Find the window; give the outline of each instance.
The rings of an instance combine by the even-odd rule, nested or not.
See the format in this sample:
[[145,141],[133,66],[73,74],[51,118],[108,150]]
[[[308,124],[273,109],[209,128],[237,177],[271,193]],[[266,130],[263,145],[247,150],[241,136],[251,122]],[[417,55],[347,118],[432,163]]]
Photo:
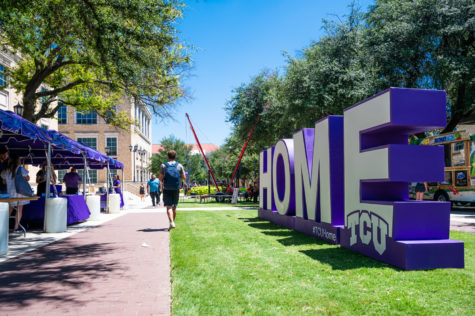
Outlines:
[[[42,96],[41,99],[41,103],[44,104],[47,100],[47,96]],[[46,89],[42,87],[41,90],[41,92],[45,92],[46,90]]]
[[454,144],[454,152],[462,151],[464,148],[464,142],[458,142]]
[[0,64],[0,88],[5,88],[7,85],[7,77],[5,73],[5,68],[4,66]]
[[97,170],[94,170],[88,169],[89,179],[87,180],[91,182],[88,183],[96,183],[98,182],[97,177]]
[[67,170],[58,170],[58,181],[59,183],[63,183],[63,180],[64,176],[67,172]]
[[97,139],[95,138],[87,138],[82,137],[78,138],[77,137],[77,141],[87,146],[88,146],[93,149],[97,149]]
[[111,180],[110,184],[112,187],[115,175],[119,174],[118,173],[118,170],[114,169],[110,169],[110,182]]
[[117,113],[118,110],[116,105],[112,106],[112,107],[111,111],[108,112],[105,118],[105,122],[109,124],[112,117],[113,114],[111,113]]
[[67,106],[63,106],[65,105],[61,106],[60,106],[58,110],[58,124],[62,125],[67,124]]
[[4,91],[0,91],[0,106],[4,108],[4,109],[8,108],[8,96],[9,98],[8,92]]
[[97,124],[97,115],[95,111],[91,111],[88,113],[84,113],[84,114],[80,112],[76,112],[76,124],[87,124],[85,125]]
[[109,150],[108,155],[113,156],[117,156],[117,150],[118,152],[117,143],[117,138],[115,137],[107,137],[106,140],[106,146]]

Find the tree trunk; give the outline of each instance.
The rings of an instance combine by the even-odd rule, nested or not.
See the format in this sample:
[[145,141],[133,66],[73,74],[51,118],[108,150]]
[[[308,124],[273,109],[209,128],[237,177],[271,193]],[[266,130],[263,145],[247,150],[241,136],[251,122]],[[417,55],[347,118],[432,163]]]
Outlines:
[[456,100],[452,109],[453,109],[452,113],[453,113],[447,125],[441,133],[445,133],[452,132],[460,121],[464,116],[464,98],[466,86],[465,83],[461,83],[457,90],[457,95]]
[[33,122],[33,118],[35,113],[35,103],[34,92],[32,93],[29,91],[25,91],[25,93],[23,97],[23,108],[24,106],[23,113],[23,118]]

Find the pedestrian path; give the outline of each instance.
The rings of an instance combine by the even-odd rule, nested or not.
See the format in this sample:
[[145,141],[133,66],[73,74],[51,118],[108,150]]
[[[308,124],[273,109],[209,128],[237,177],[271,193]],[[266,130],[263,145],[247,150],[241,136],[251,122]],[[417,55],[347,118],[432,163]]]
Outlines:
[[6,261],[0,264],[0,315],[170,315],[170,264],[168,222],[165,211],[153,211],[128,213],[96,227],[88,229]]
[[473,233],[475,233],[475,212],[461,211],[452,211],[451,214],[450,225],[450,229],[452,230],[463,231]]

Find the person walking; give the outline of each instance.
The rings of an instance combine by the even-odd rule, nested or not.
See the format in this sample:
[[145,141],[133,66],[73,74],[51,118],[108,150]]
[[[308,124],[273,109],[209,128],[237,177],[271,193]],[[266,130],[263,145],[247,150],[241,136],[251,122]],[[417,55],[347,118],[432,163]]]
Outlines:
[[71,166],[70,172],[66,173],[63,178],[63,182],[65,183],[66,187],[66,195],[75,195],[78,193],[79,183],[82,179],[78,173],[77,174],[76,168],[72,167]]
[[[23,198],[28,197],[16,192],[15,176],[19,171],[23,177],[28,181],[30,180],[29,173],[24,167],[20,165],[20,157],[17,155],[12,155],[9,160],[7,169],[5,169],[1,172],[1,176],[3,180],[4,184],[6,184],[8,193],[10,198]],[[19,201],[17,202],[9,202],[9,215],[10,217],[14,207],[17,207],[18,216],[15,217],[14,232],[20,232],[18,227],[22,217],[22,210],[24,205],[29,204],[29,201]]]
[[139,190],[140,197],[142,202],[143,202],[145,193],[145,188],[143,183],[141,183]]
[[424,197],[424,193],[428,192],[428,187],[427,182],[418,182],[415,187],[416,196],[416,200],[418,200],[422,201]]
[[154,174],[151,174],[151,178],[147,183],[147,194],[149,194],[150,195],[152,200],[152,204],[154,207],[159,205],[160,201],[160,180],[156,178]]
[[185,172],[183,166],[179,163],[175,161],[176,156],[176,152],[173,150],[169,150],[167,154],[169,160],[161,165],[160,170],[159,178],[162,182],[163,190],[163,197],[164,205],[167,209],[167,214],[170,222],[169,231],[177,226],[175,224],[176,212],[176,208],[178,204],[179,196],[179,191],[181,186],[179,181],[185,179]]

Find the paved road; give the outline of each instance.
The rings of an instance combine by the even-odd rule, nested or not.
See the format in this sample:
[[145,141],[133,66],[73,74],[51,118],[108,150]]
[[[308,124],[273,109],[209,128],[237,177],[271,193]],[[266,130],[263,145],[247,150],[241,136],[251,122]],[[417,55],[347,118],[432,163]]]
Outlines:
[[0,264],[0,315],[170,315],[170,266],[168,221],[164,212],[127,214],[104,224],[29,252]]
[[450,229],[452,230],[456,230],[468,232],[475,233],[475,212],[470,211],[466,211],[452,210],[451,213]]

